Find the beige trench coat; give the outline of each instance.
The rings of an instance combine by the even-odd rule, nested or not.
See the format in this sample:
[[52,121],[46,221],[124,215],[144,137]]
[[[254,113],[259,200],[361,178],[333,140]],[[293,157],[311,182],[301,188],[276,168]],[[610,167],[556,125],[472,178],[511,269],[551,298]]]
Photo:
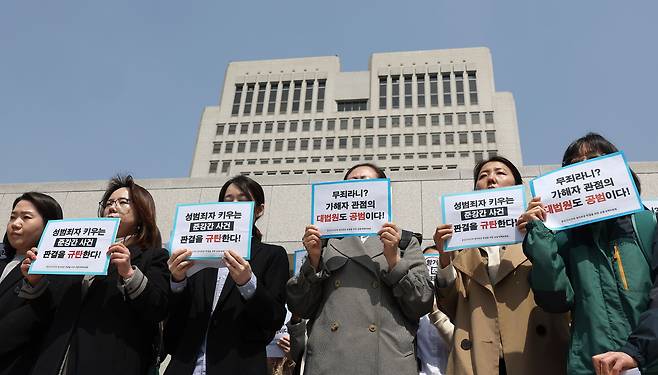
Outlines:
[[447,373],[457,375],[490,375],[499,373],[499,359],[502,350],[508,375],[565,374],[569,331],[567,314],[549,314],[536,305],[528,280],[532,265],[523,253],[521,244],[504,246],[496,279],[492,284],[488,275],[486,261],[478,249],[462,250],[452,262],[458,275],[454,285],[437,289],[437,304],[451,319],[455,325],[452,349],[448,363]]

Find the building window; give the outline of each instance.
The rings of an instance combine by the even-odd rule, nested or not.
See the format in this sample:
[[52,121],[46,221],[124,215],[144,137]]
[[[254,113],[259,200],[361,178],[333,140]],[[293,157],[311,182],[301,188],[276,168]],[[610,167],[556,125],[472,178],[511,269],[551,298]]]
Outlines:
[[255,134],[259,134],[261,130],[261,124],[260,122],[258,123],[253,123],[252,133],[253,132]]
[[480,124],[480,114],[477,112],[473,113],[471,113],[471,124],[475,125]]
[[479,151],[475,151],[474,154],[474,160],[476,164],[484,160],[483,156],[483,152]]
[[430,102],[432,107],[437,107],[438,105],[438,83],[437,74],[431,74],[429,75],[430,81]]
[[[391,154],[391,159],[394,160],[399,160],[401,156],[401,154]],[[392,171],[395,169],[391,167],[391,171]],[[395,170],[397,170],[396,168]]]
[[217,136],[223,135],[225,127],[225,125],[223,124],[217,124],[216,133]]
[[374,136],[370,135],[369,136],[365,136],[365,147],[368,148],[373,148]]
[[391,123],[392,127],[399,127],[400,125],[400,117],[398,116],[392,116],[391,119]]
[[280,158],[275,158],[272,160],[273,164],[280,164],[282,163],[282,159]]
[[348,120],[347,118],[343,118],[341,119],[340,120],[340,130],[347,130],[348,126]]
[[236,132],[237,124],[229,124],[228,130],[228,134],[231,135],[236,134]]
[[248,159],[247,162],[248,165],[255,165],[256,163],[256,159]]
[[458,134],[459,138],[459,144],[468,144],[468,134],[465,132],[461,132]]
[[314,123],[314,130],[317,131],[322,131],[322,124],[323,126],[322,120],[315,120]]
[[468,151],[462,151],[459,154],[461,159],[462,158],[468,158],[470,154],[470,152]]
[[446,133],[445,136],[445,143],[448,145],[453,145],[454,143],[454,133]]
[[487,139],[487,143],[494,143],[496,142],[495,131],[487,131],[486,134]]
[[268,106],[268,114],[275,114],[276,100],[278,88],[278,84],[277,82],[274,82],[270,83],[270,88]]
[[392,100],[391,105],[393,109],[398,109],[400,106],[399,100],[400,96],[400,81],[399,76],[393,76],[391,77],[392,85]]
[[413,125],[413,116],[407,115],[409,116],[404,116],[404,121],[405,127],[412,127]]
[[440,124],[440,116],[438,115],[431,115],[431,125],[434,126],[439,126]]
[[494,117],[493,112],[485,112],[485,124],[493,124],[494,122]]
[[290,139],[288,140],[287,149],[289,151],[295,151],[296,147],[296,139]]
[[451,90],[450,73],[443,73],[442,75],[443,91],[443,102],[444,106],[451,106],[452,103],[451,98]]
[[405,103],[405,108],[411,108],[412,106],[412,76],[410,75],[405,75],[404,78],[404,87],[405,93],[404,91]]
[[240,134],[248,134],[248,131],[249,123],[242,123],[240,127]]
[[319,150],[321,149],[321,145],[322,139],[320,138],[314,138],[313,141],[313,149],[315,150]]
[[[243,84],[236,84],[236,86],[233,105],[232,108],[232,116],[237,116],[239,113],[239,111],[241,99],[243,88]],[[215,165],[215,170],[216,172],[217,165]]]
[[262,152],[270,152],[271,148],[271,141],[269,140],[264,140],[262,146]]
[[277,122],[277,133],[284,133],[285,131],[285,122],[281,121],[279,122]]
[[301,91],[302,87],[301,88],[302,84],[303,81],[294,81],[293,84],[293,94],[292,109],[292,113],[297,113],[299,112],[300,104]]
[[247,90],[244,108],[243,111],[243,115],[247,116],[251,114],[251,107],[253,99],[255,85],[253,84],[248,84],[247,86]]
[[333,162],[334,158],[333,156],[324,156],[324,162]]
[[474,71],[468,71],[467,74],[469,87],[470,101],[470,105],[477,105],[478,103],[477,83],[476,76],[476,72]]
[[352,147],[353,149],[357,149],[360,148],[360,140],[361,138],[357,136],[353,137],[352,138]]
[[321,158],[319,157],[312,157],[311,160],[312,163],[319,163],[321,160]]
[[426,116],[424,115],[421,115],[417,116],[417,122],[419,127],[423,127],[426,126]]
[[262,115],[264,106],[265,95],[266,89],[266,83],[260,83],[257,98],[256,109],[255,114],[258,115]]
[[265,134],[272,133],[273,129],[273,122],[266,122],[265,127]]
[[283,139],[278,139],[276,140],[275,141],[275,152],[279,152],[283,151],[284,141]]
[[385,128],[386,128],[387,122],[387,117],[378,117],[378,126],[380,129]]
[[327,131],[334,131],[335,129],[335,121],[334,119],[330,119],[328,120],[327,121]]
[[457,105],[464,105],[465,103],[464,88],[463,73],[461,72],[456,72],[455,75],[456,91],[457,101]]
[[387,136],[385,135],[378,135],[378,147],[383,148],[387,146],[386,142],[387,140]]
[[214,142],[213,145],[212,153],[215,154],[217,154],[221,152],[221,148],[222,144],[221,142]]
[[488,155],[490,159],[491,158],[494,157],[498,155],[496,150],[492,150],[488,151]]
[[239,153],[244,153],[246,150],[246,141],[241,141],[243,142],[238,142],[237,151]]
[[451,125],[453,125],[453,115],[451,114],[444,114],[444,124],[448,126]]
[[386,109],[387,99],[387,77],[385,76],[380,76],[379,79],[379,109]]
[[399,147],[400,145],[400,135],[391,135],[391,146],[394,147]]
[[250,147],[249,152],[254,153],[258,151],[258,145],[259,141],[257,140],[251,140],[250,143]]
[[367,120],[366,121],[365,128],[368,129],[372,129],[374,126],[374,118],[370,117],[369,117],[365,119]]
[[360,129],[361,119],[359,118],[353,118],[352,121],[353,129]]
[[461,125],[466,125],[466,113],[458,113],[457,116],[458,124]]
[[301,139],[300,140],[300,149],[301,151],[305,151],[308,150],[309,143],[309,139],[307,138],[303,138]]
[[432,133],[431,135],[431,139],[432,145],[439,145],[441,144],[440,139],[440,134],[438,133]]
[[367,161],[372,161],[374,157],[375,156],[370,154],[368,155],[364,155],[364,160]]
[[418,146],[426,146],[427,144],[427,135],[425,134],[418,134]]
[[455,152],[446,152],[446,158],[454,158],[456,154]]
[[[265,158],[261,159],[260,158],[259,162],[261,165],[265,164],[269,164],[269,159]],[[261,174],[263,173],[261,172],[260,172]]]
[[482,142],[482,136],[481,132],[477,131],[478,132],[472,132],[472,139],[474,144],[481,144]]
[[283,82],[282,85],[282,90],[279,113],[283,114],[287,113],[288,101],[289,98],[290,82]]
[[222,164],[221,173],[228,173],[230,166],[230,161],[223,161]]
[[286,164],[290,164],[294,163],[295,159],[296,158],[292,158],[292,157],[290,158],[285,158],[285,162]]
[[[414,155],[413,153],[405,153],[404,155],[404,159],[406,160],[410,160],[413,159]],[[408,167],[405,167],[405,169],[410,170],[414,169],[412,168],[414,167],[410,167],[412,169],[407,169]]]
[[225,148],[224,153],[229,154],[233,152],[233,148],[234,144],[233,142],[227,142],[225,146]]
[[405,146],[408,147],[412,147],[413,145],[413,135],[411,134],[407,134],[404,136],[405,140]]
[[347,147],[347,137],[340,137],[339,140],[339,149],[346,149]]
[[326,80],[319,80],[318,83],[318,91],[316,107],[316,112],[320,112],[319,113],[323,112],[324,108],[325,91],[326,85]]
[[367,111],[367,99],[363,99],[361,100],[337,101],[337,108],[338,112],[357,111]]
[[290,121],[289,128],[289,132],[297,132],[298,126],[298,121]]
[[310,120],[303,120],[302,123],[302,132],[306,132],[310,131]]
[[420,107],[425,107],[425,75],[423,74],[418,74],[420,75],[416,75],[417,85],[417,106]]
[[304,103],[304,113],[310,113],[312,108],[312,101],[313,91],[314,81],[312,80],[307,80],[306,83],[306,87]]

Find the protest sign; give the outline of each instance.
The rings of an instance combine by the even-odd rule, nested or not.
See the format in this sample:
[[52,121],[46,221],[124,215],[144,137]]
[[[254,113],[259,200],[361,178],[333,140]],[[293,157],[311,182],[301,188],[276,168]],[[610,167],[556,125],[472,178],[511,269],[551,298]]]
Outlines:
[[643,204],[650,210],[657,214],[658,214],[658,200],[643,200]]
[[37,247],[38,251],[37,258],[31,266],[28,273],[33,274],[97,275],[107,275],[109,263],[108,249],[114,243],[120,220],[119,218],[92,218],[84,219],[49,220],[45,228]]
[[453,233],[451,238],[444,243],[445,250],[449,251],[467,248],[475,248],[485,246],[492,246],[516,243],[523,241],[523,235],[518,231],[516,224],[519,217],[526,209],[525,191],[522,185],[502,188],[478,190],[471,192],[445,195],[441,197],[443,217],[444,222],[453,225]]
[[367,179],[365,180],[348,180],[333,182],[316,183],[312,185],[311,223],[318,227],[323,237],[367,236],[376,234],[386,222],[390,221],[391,215],[391,195],[389,179]]
[[267,358],[281,358],[285,356],[285,354],[281,348],[277,345],[277,341],[282,338],[289,335],[288,330],[286,323],[291,319],[291,314],[286,305],[287,312],[286,317],[284,321],[285,322],[281,328],[276,332],[274,337],[270,343],[266,346],[266,350]]
[[533,197],[539,196],[546,209],[547,215],[545,223],[546,227],[552,230],[562,230],[633,213],[644,209],[630,171],[622,151],[606,155],[574,164],[545,174],[530,181],[531,192]]
[[178,204],[176,210],[173,233],[170,243],[170,251],[172,252],[176,249],[183,248],[191,250],[192,254],[188,259],[195,260],[222,258],[225,251],[233,250],[245,259],[249,261],[253,223],[254,201],[247,202],[217,202],[197,204]]
[[307,252],[305,249],[301,249],[294,252],[293,265],[293,275],[298,275],[300,271],[301,267],[306,260],[307,258]]
[[424,254],[425,259],[429,275],[430,275],[430,280],[434,280],[440,266],[439,261],[440,254],[433,253],[431,254]]

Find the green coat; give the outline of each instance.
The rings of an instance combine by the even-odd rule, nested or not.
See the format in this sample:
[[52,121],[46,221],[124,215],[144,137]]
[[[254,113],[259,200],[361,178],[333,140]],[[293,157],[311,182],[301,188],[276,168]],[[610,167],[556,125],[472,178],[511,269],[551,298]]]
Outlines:
[[[634,221],[629,215],[554,233],[539,220],[528,223],[526,237],[523,244],[524,251],[533,264],[530,280],[537,304],[547,311],[557,313],[571,311],[571,335],[567,367],[569,374],[594,374],[591,356],[609,351],[617,351],[623,346],[632,330],[637,326],[639,315],[648,308],[650,290],[652,286],[651,272],[648,260],[653,249],[641,240],[652,237],[655,226],[650,210],[634,214]],[[651,223],[640,228],[650,228],[650,233],[635,235],[634,222]]]

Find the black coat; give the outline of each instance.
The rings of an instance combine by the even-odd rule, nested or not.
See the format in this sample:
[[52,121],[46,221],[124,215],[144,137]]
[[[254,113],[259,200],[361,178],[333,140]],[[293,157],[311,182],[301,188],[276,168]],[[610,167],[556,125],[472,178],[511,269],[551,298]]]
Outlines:
[[[27,302],[18,296],[23,280],[19,264],[14,267],[0,284],[0,375],[8,375],[12,374],[21,375],[28,373],[33,361],[31,351],[38,345],[43,327],[38,325],[36,317]],[[4,268],[11,259],[1,259],[0,264],[0,273]]]
[[172,357],[165,374],[169,375],[192,374],[196,363],[198,353],[207,330],[206,367],[207,375],[220,374],[242,375],[247,374],[266,374],[266,355],[265,348],[284,321],[286,313],[285,304],[285,287],[289,274],[288,257],[283,247],[266,244],[253,239],[252,243],[250,265],[257,279],[256,293],[248,300],[244,300],[230,275],[227,278],[212,316],[211,311],[217,276],[217,269],[204,269],[188,278],[187,285],[184,291],[177,294],[171,294],[172,310],[165,326],[165,348]]
[[83,375],[87,374],[100,375],[105,374],[112,375],[145,374],[154,359],[153,344],[157,335],[158,323],[166,317],[168,306],[169,273],[167,265],[168,254],[166,250],[162,249],[144,251],[135,247],[130,247],[132,264],[138,267],[148,279],[146,286],[142,293],[133,300],[124,295],[117,286],[119,276],[115,267],[111,265],[107,276],[96,276],[83,299],[82,294],[82,276],[49,276],[51,284],[47,291],[36,300],[51,300],[50,309],[40,312],[41,316],[52,315],[52,323],[45,337],[32,373],[36,375],[56,375],[69,345],[68,374]]

